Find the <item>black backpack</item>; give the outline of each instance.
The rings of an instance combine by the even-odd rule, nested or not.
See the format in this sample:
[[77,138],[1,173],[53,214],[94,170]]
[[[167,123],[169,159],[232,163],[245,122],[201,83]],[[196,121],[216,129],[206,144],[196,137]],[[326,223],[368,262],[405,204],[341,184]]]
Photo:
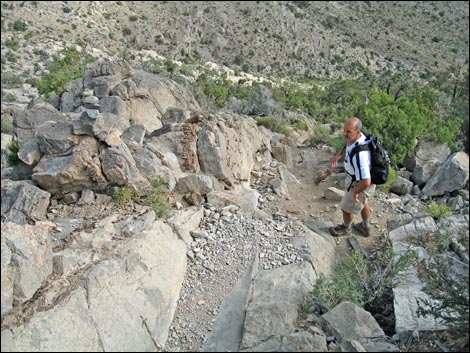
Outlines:
[[[380,185],[386,183],[388,177],[390,164],[390,159],[389,155],[387,151],[384,147],[381,139],[376,136],[372,134],[370,135],[366,135],[366,140],[369,143],[360,145],[354,147],[350,154],[351,164],[353,158],[358,152],[370,149],[371,153],[371,181],[373,184]],[[359,165],[359,156],[357,156],[357,165]]]

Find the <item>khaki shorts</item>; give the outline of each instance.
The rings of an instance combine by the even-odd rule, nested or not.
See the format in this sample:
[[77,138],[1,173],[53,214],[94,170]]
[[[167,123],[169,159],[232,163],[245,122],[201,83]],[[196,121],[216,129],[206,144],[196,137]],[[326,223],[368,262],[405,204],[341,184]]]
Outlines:
[[370,184],[368,188],[363,192],[359,196],[359,202],[355,202],[352,193],[352,191],[358,182],[353,182],[350,187],[350,191],[345,190],[345,193],[341,201],[340,206],[343,211],[353,214],[357,215],[361,212],[369,197],[370,197],[374,194],[376,186],[375,184]]

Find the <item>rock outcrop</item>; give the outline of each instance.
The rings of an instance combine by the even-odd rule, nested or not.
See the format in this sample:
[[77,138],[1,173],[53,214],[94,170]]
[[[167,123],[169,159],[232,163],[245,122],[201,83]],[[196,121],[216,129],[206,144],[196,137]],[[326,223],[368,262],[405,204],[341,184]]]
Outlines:
[[[246,272],[221,307],[213,332],[204,349],[208,351],[327,351],[327,335],[334,335],[341,345],[359,350],[396,350],[370,314],[346,301],[321,317],[314,329],[298,330],[299,309],[321,275],[330,276],[333,272],[335,243],[322,222],[285,224],[279,221],[279,215],[266,214],[260,207],[263,189],[288,199],[290,186],[299,182],[289,170],[295,162],[308,164],[307,170],[314,168],[315,156],[293,155],[290,145],[280,136],[258,126],[253,118],[222,112],[203,112],[194,99],[182,86],[159,76],[134,70],[120,62],[99,62],[89,66],[84,79],[68,83],[56,106],[36,100],[14,117],[15,137],[19,143],[20,166],[2,168],[2,350],[15,351],[100,351],[161,350],[167,342],[189,260],[199,263],[210,273],[217,273],[217,268],[201,250],[234,223],[239,227],[220,239],[220,246],[238,237],[253,237],[253,244],[223,248],[230,252],[250,253],[252,260],[246,267]],[[418,196],[425,201],[437,196],[452,205],[455,215],[447,229],[468,229],[468,190],[468,155],[462,152],[445,157],[447,149],[443,148],[441,164],[429,178],[410,170],[419,186],[403,176],[395,184],[397,207],[404,215],[390,220],[387,236],[398,254],[413,243],[442,229],[431,216],[420,214],[415,208]],[[395,287],[396,332],[404,339],[414,332],[445,329],[442,323],[425,321],[405,310],[415,298],[424,296],[415,268],[403,275],[404,283]],[[157,176],[163,179],[172,209],[169,218],[160,219],[153,205],[143,205],[136,201],[123,206],[112,200],[112,188],[128,187],[140,193],[148,191]],[[257,252],[260,237],[271,237],[271,231],[280,233],[288,245],[276,244],[283,250],[273,253]],[[27,165],[25,180],[3,179]],[[272,255],[274,267],[258,268],[257,262]],[[342,191],[337,189],[325,194],[326,198],[340,198]],[[272,230],[257,232],[256,225],[268,223]],[[468,267],[468,253],[454,250]],[[418,248],[421,259],[427,259],[426,249]],[[459,249],[457,237],[453,235],[455,249]]]

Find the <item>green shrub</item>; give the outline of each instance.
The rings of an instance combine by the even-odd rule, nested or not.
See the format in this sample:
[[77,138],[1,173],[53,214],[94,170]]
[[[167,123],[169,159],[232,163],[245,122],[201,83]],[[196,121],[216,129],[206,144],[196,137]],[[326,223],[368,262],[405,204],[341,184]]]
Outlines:
[[36,82],[36,87],[41,95],[50,96],[54,94],[61,94],[64,89],[64,84],[72,80],[83,77],[86,64],[94,60],[90,57],[85,55],[75,49],[67,48],[62,51],[63,57],[60,59],[56,59],[48,65],[49,73]]
[[447,332],[450,336],[449,345],[455,351],[468,351],[469,345],[469,334],[468,330],[469,324],[469,281],[468,264],[462,269],[453,256],[449,256],[449,251],[452,245],[451,237],[457,239],[459,244],[463,245],[468,255],[469,247],[469,238],[467,230],[458,232],[457,233],[448,227],[445,228],[441,222],[439,232],[434,246],[428,246],[429,254],[433,257],[432,261],[423,261],[420,265],[419,275],[425,284],[423,291],[429,295],[429,299],[421,298],[417,298],[418,308],[417,312],[418,316],[425,316],[430,315],[443,321],[448,328]]
[[[431,295],[433,301],[421,298],[417,298],[419,307],[418,312],[418,316],[432,315],[444,321],[449,328],[448,332],[453,338],[451,341],[451,346],[455,347],[457,351],[468,351],[469,343],[469,336],[468,332],[469,320],[469,277],[468,272],[456,274],[452,266],[452,261],[448,256],[440,258],[428,268],[425,280],[426,284],[424,291]],[[458,274],[459,280],[455,279]]]
[[118,204],[122,205],[130,203],[131,201],[135,201],[139,197],[139,193],[134,189],[129,186],[117,186],[113,188],[113,196]]
[[45,51],[41,49],[33,49],[33,53],[36,55],[40,56],[41,59],[44,60],[48,59],[50,54]]
[[12,62],[17,62],[17,56],[11,51],[9,51],[5,53],[4,56],[7,60],[7,61]]
[[399,272],[405,270],[412,264],[416,262],[417,256],[415,250],[409,250],[401,256],[396,256],[392,248],[388,246],[382,250],[376,253],[375,258],[366,258],[357,252],[353,251],[351,255],[343,259],[336,267],[332,278],[328,280],[322,275],[316,282],[312,294],[322,307],[327,311],[344,301],[350,301],[361,307],[365,306],[391,289],[393,285],[393,280]]
[[7,147],[8,151],[6,158],[7,159],[7,163],[11,166],[17,165],[20,161],[19,156],[18,158],[19,146],[18,140],[14,140],[10,143],[9,143]]
[[150,60],[143,62],[143,70],[151,73],[158,74],[165,72],[165,66],[162,60],[150,59],[152,60]]
[[2,101],[5,102],[15,102],[17,99],[16,95],[12,93],[9,92],[5,94],[2,97]]
[[143,197],[143,203],[151,207],[155,212],[158,217],[163,217],[167,215],[169,211],[170,207],[167,196],[165,190],[165,186],[166,184],[163,178],[160,177],[151,181],[151,188]]
[[198,101],[203,102],[214,108],[219,109],[225,106],[228,95],[228,83],[224,80],[211,78],[208,74],[201,74],[197,79],[193,86],[193,91]]
[[289,136],[290,136],[292,132],[291,130],[284,121],[280,121],[277,119],[273,117],[261,117],[257,119],[257,126],[261,125],[274,132],[281,133],[288,137]]
[[[304,143],[314,145],[322,143],[326,144],[330,144],[334,141],[330,136],[330,130],[325,126],[320,126],[315,126],[313,135],[307,139]],[[340,138],[339,147],[338,151],[342,149],[344,146],[344,142],[342,138]]]
[[305,131],[308,131],[308,124],[305,122],[301,120],[297,119],[293,119],[291,123],[291,125],[297,129]]
[[398,174],[398,172],[394,169],[391,166],[389,169],[389,174],[386,183],[378,186],[380,190],[384,191],[382,192],[387,192],[392,184],[396,178]]
[[17,48],[18,46],[18,41],[14,39],[6,39],[5,42],[5,46],[8,47],[13,48]]
[[164,40],[161,34],[159,34],[155,36],[155,42],[156,44],[160,44],[160,45],[164,43]]
[[24,22],[16,20],[13,24],[12,26],[13,30],[18,31],[26,31],[27,27],[27,24]]
[[13,74],[2,74],[1,83],[2,81],[2,87],[5,88],[16,88],[21,86],[22,82],[22,81],[21,77]]
[[434,201],[433,201],[428,205],[427,209],[427,213],[428,213],[435,219],[439,219],[447,216],[452,213],[450,209],[447,205],[443,204],[439,204]]
[[260,125],[265,127],[270,130],[273,131],[274,127],[276,123],[276,119],[274,117],[270,117],[266,116],[265,117],[261,117],[256,120],[257,125],[260,126]]
[[[328,143],[330,140],[330,130],[325,126],[317,126],[314,131],[313,139],[315,143]],[[344,141],[343,144],[344,146]]]
[[7,134],[9,134],[13,129],[13,123],[12,121],[7,119],[8,118],[1,117],[1,132]]
[[117,186],[113,188],[113,196],[118,204],[123,205],[133,202],[149,206],[153,209],[158,217],[163,217],[168,214],[170,207],[165,190],[165,182],[163,178],[159,177],[150,181],[151,187],[143,192],[139,192],[130,186]]
[[392,165],[401,164],[406,156],[411,155],[415,147],[417,137],[424,131],[427,120],[427,116],[420,105],[415,101],[402,96],[395,100],[394,95],[374,90],[369,95],[369,103],[361,107],[359,115],[365,130],[370,134],[375,134],[381,138],[386,149],[389,151]]
[[344,139],[341,137],[334,137],[330,143],[334,148],[336,152],[336,153],[342,150],[345,145]]
[[289,137],[291,135],[292,131],[290,127],[283,121],[279,122],[274,126],[274,127],[273,131],[279,133],[283,134],[287,137]]
[[242,65],[245,61],[245,58],[243,54],[237,54],[234,59],[234,63],[238,65]]
[[167,72],[172,73],[175,71],[178,66],[176,63],[171,60],[167,59],[165,60],[164,61],[164,65],[167,71]]

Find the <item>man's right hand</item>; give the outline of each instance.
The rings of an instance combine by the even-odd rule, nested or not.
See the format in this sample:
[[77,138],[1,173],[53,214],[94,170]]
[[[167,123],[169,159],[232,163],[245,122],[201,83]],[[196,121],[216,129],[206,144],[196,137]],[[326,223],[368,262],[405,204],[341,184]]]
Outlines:
[[334,168],[336,168],[337,165],[339,160],[341,159],[341,154],[337,155],[339,154],[335,155],[333,159],[331,161],[331,166]]
[[339,161],[342,157],[346,150],[346,147],[344,147],[341,151],[336,154],[331,161],[331,166],[334,168],[336,168]]

